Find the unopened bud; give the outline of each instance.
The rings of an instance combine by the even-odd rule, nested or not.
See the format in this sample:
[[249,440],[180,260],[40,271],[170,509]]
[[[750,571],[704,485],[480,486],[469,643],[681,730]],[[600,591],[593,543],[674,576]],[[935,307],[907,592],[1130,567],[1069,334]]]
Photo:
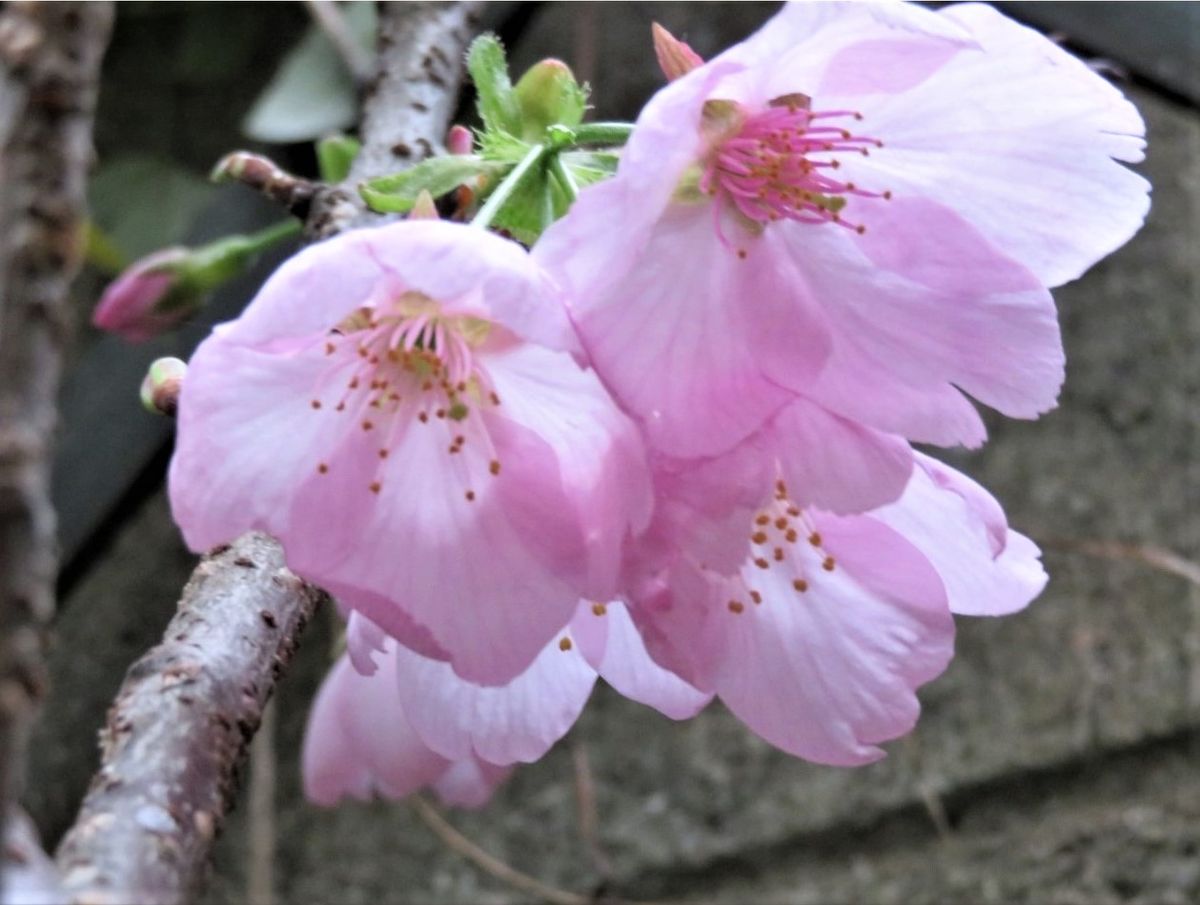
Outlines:
[[212,290],[246,271],[262,251],[297,234],[301,227],[299,221],[288,220],[255,234],[230,236],[196,248],[173,247],[156,252],[134,263],[106,289],[93,314],[92,322],[98,328],[115,333],[132,342],[146,341],[176,326],[203,306]]
[[155,360],[151,365],[141,387],[140,395],[143,406],[150,412],[171,416],[176,414],[178,402],[187,368],[187,364],[178,358],[166,357]]
[[586,108],[586,96],[569,67],[562,61],[555,59],[545,59],[531,67],[516,84],[514,91],[520,108],[523,137],[528,140],[539,140],[547,128],[554,125],[575,126],[581,122]]
[[654,49],[660,68],[669,81],[673,81],[704,64],[703,59],[686,43],[676,38],[658,23],[652,23],[652,30]]
[[449,129],[446,140],[446,146],[449,153],[453,155],[468,155],[472,153],[473,147],[473,135],[469,129],[461,125],[455,124]]
[[428,190],[421,190],[414,202],[407,219],[430,220],[438,220],[440,216],[433,198]]
[[176,325],[198,307],[199,301],[185,286],[184,271],[189,251],[179,246],[156,252],[136,262],[119,276],[104,292],[91,320],[98,328],[115,333],[132,342],[146,341]]

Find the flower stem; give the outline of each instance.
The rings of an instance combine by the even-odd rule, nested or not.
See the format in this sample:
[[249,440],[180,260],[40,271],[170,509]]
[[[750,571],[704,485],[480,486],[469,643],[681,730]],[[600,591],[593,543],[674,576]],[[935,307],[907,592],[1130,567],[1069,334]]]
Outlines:
[[543,144],[535,144],[490,194],[485,204],[471,221],[471,225],[485,230],[500,210],[512,196],[527,173],[541,162],[547,151],[547,146]]
[[622,145],[627,141],[633,130],[633,124],[617,122],[605,122],[601,123],[587,123],[572,127],[574,137],[572,142],[573,146],[590,145]]
[[568,166],[563,162],[561,154],[556,153],[551,156],[549,164],[550,170],[571,203],[578,197],[579,189],[578,185]]

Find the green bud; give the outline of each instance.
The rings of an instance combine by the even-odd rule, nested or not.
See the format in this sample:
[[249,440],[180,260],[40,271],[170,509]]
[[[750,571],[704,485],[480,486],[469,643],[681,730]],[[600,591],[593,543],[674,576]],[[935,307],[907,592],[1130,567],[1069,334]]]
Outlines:
[[179,396],[187,369],[187,364],[178,358],[164,357],[156,360],[152,363],[142,384],[140,394],[142,404],[149,412],[171,416],[176,413]]
[[540,140],[549,127],[557,125],[572,127],[580,124],[586,109],[586,92],[577,82],[569,67],[561,61],[553,58],[543,60],[527,70],[517,83],[514,90],[520,111],[522,138],[531,141]]

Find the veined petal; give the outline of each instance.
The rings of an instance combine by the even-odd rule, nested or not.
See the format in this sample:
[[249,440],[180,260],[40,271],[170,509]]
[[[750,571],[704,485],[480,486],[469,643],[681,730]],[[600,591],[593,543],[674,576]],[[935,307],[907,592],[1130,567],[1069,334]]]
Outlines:
[[[1047,579],[1037,546],[1021,534],[1002,527],[1003,537],[999,550],[994,543],[995,515],[998,505],[980,486],[943,464],[922,457],[903,498],[874,514],[923,552],[944,580],[951,610],[964,615],[1005,615],[1022,609],[1044,589]],[[950,474],[958,478],[951,483]]]
[[861,185],[890,189],[896,197],[925,197],[954,208],[1006,254],[1022,262],[1050,287],[1075,279],[1096,261],[1122,245],[1140,228],[1149,206],[1149,183],[1115,161],[1136,162],[1142,158],[1144,125],[1138,112],[1112,85],[1049,40],[982,4],[956,4],[939,15],[972,32],[982,49],[959,53],[935,74],[912,90],[856,103],[885,147],[868,158],[846,159],[845,173]]
[[912,471],[912,451],[903,437],[878,431],[834,414],[799,396],[781,410],[766,429],[792,497],[799,505],[812,505],[835,512],[862,512],[894,500],[903,492]]
[[819,371],[827,351],[827,333],[820,311],[808,303],[788,299],[785,273],[776,266],[769,243],[749,242],[742,258],[720,245],[708,208],[677,205],[666,212],[631,271],[609,297],[575,298],[573,314],[592,364],[621,403],[643,422],[650,445],[674,456],[712,455],[730,449],[759,426],[792,395],[780,386],[802,384]]
[[[546,443],[514,422],[488,424],[487,435],[494,447],[488,449],[482,437],[472,439],[456,454],[447,453],[458,424],[434,419],[397,418],[402,426],[391,439],[386,459],[377,457],[377,447],[352,436],[324,474],[314,472],[294,493],[285,540],[289,564],[301,575],[319,576],[328,586],[337,586],[339,599],[391,632],[391,611],[398,609],[428,630],[462,677],[489,684],[505,683],[524,670],[550,638],[568,622],[576,604],[586,560],[580,526],[563,485],[556,456]],[[493,461],[504,461],[504,470],[493,474]]]
[[599,671],[602,678],[624,696],[655,709],[672,719],[679,720],[691,718],[706,706],[713,696],[703,693],[654,661],[647,652],[643,641],[623,604],[613,602],[607,604],[600,615],[589,613],[590,618],[603,620],[608,623],[607,647]]
[[645,452],[635,424],[619,410],[594,373],[581,368],[565,354],[522,343],[489,355],[486,361],[489,376],[498,395],[505,402],[493,416],[518,423],[545,441],[556,455],[566,495],[572,502],[583,530],[588,553],[587,579],[580,594],[604,600],[615,594],[622,547],[629,535],[639,533],[647,526],[653,504]]
[[891,381],[925,392],[943,391],[951,383],[1010,416],[1030,418],[1053,407],[1063,378],[1063,352],[1053,301],[1030,271],[996,251],[967,223],[945,207],[918,199],[875,202],[865,235],[787,224],[790,248],[813,296],[824,299],[834,336],[829,365],[808,394],[840,413],[857,417],[824,397],[823,377],[835,382],[885,372]]
[[[261,530],[281,538],[285,532],[285,515],[296,489],[326,460],[342,438],[329,432],[310,408],[321,369],[320,353],[314,349],[288,354],[269,354],[213,337],[203,343],[190,360],[188,377],[179,402],[177,438],[169,476],[169,492],[174,515],[190,548],[204,551],[250,530]],[[287,438],[286,442],[272,442],[272,438]]]
[[546,646],[525,672],[503,686],[485,687],[463,680],[447,664],[429,660],[401,648],[397,651],[396,684],[402,705],[413,727],[428,746],[450,760],[462,761],[474,756],[496,765],[536,761],[574,725],[594,685],[596,676],[566,631],[559,638]]
[[367,801],[375,791],[390,798],[402,798],[433,782],[446,770],[450,763],[429,749],[411,729],[400,707],[393,655],[380,656],[378,673],[368,677],[357,672],[346,657],[340,658],[327,677],[316,697],[307,727],[302,757],[305,794],[310,800],[329,807],[345,796]]
[[[757,734],[788,752],[823,764],[850,765],[868,763],[884,755],[876,745],[911,730],[920,710],[914,689],[943,671],[953,650],[953,626],[940,578],[920,552],[891,529],[869,518],[823,516],[817,520],[826,550],[837,561],[833,570],[825,570],[821,557],[801,544],[784,563],[767,569],[748,568],[742,572],[743,590],[741,610],[716,608],[728,644],[717,684],[721,700]],[[744,595],[751,587],[762,595],[762,604],[752,603]],[[715,594],[733,594],[740,588],[731,581]],[[798,580],[808,581],[803,592],[792,586]]]

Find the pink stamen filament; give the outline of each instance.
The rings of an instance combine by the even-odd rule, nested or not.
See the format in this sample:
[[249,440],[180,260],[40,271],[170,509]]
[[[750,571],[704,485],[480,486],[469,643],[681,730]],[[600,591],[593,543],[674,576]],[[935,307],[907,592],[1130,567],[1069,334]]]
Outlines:
[[[877,139],[854,134],[841,126],[814,121],[848,117],[860,121],[863,116],[852,110],[813,111],[797,107],[777,106],[750,116],[735,136],[721,143],[709,160],[699,182],[700,190],[711,195],[723,194],[743,217],[762,224],[785,219],[806,223],[834,223],[861,233],[865,228],[841,217],[847,197],[890,198],[890,193],[865,190],[833,175],[841,166],[836,159],[813,159],[813,155],[846,153],[869,154],[869,148],[883,146]],[[717,232],[723,243],[729,245],[721,231],[719,212],[714,213]]]

